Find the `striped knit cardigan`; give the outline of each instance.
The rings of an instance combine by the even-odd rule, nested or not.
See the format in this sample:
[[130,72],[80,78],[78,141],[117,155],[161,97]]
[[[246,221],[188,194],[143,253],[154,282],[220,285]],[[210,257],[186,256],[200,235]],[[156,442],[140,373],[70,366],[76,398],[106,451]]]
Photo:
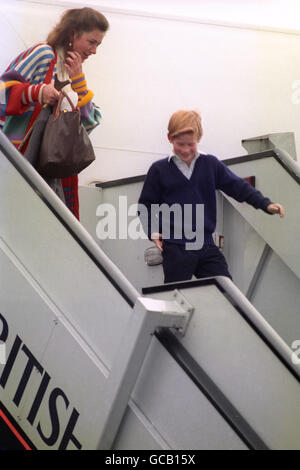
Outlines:
[[[56,72],[57,55],[51,46],[45,43],[40,43],[26,50],[14,59],[0,79],[0,128],[17,148],[30,127],[37,117],[42,107],[41,100],[43,87],[54,79]],[[78,95],[78,105],[80,109],[82,122],[88,133],[100,124],[101,114],[98,107],[92,102],[93,94],[87,87],[85,76],[83,74],[72,78],[71,87]],[[64,189],[66,204],[79,220],[78,183],[78,175],[62,179],[62,185]],[[24,153],[26,146],[21,151]]]

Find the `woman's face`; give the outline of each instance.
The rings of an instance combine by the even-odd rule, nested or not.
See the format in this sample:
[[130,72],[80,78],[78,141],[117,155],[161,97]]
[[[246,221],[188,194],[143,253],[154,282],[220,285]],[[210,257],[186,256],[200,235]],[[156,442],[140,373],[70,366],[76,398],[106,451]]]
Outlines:
[[82,61],[86,60],[91,54],[96,54],[97,50],[97,47],[101,44],[104,37],[105,33],[97,29],[92,31],[79,34],[75,32],[72,43],[73,43],[73,51],[77,52],[80,54]]

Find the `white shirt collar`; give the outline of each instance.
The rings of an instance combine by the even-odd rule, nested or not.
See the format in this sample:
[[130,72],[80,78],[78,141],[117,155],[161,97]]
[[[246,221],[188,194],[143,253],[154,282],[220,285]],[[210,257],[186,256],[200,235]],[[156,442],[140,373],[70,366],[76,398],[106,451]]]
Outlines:
[[[172,154],[168,156],[168,162],[171,162],[172,159],[175,158],[181,161],[182,163],[182,160],[177,155],[173,154]],[[200,157],[202,152],[197,152],[195,156],[192,161],[193,162],[194,162]]]

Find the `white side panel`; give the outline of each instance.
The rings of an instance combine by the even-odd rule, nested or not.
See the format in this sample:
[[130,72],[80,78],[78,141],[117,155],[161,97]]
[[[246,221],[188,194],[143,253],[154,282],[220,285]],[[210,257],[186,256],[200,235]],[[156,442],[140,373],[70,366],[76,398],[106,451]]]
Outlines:
[[[0,158],[0,200],[5,201],[0,207],[0,237],[3,244],[7,246],[15,259],[25,267],[29,274],[38,284],[60,311],[80,333],[107,367],[110,367],[113,356],[129,317],[130,308],[123,298],[115,295],[115,289],[105,276],[73,237],[15,169],[5,158]],[[16,294],[12,301],[18,303],[19,299]],[[6,275],[0,267],[0,278]]]
[[281,219],[277,216],[271,216],[261,211],[257,211],[247,204],[241,204],[235,201],[231,198],[228,198],[234,207],[269,245],[283,260],[295,274],[296,276],[300,277],[300,251],[298,248],[298,236],[300,229],[299,209],[300,203],[300,188],[298,183],[286,172],[275,158],[266,158],[253,161],[231,165],[230,168],[233,172],[242,177],[256,175],[256,188],[272,201],[280,203],[285,207],[286,213],[285,218]]
[[[8,326],[8,337],[5,342],[7,355],[6,366],[0,364],[0,399],[12,415],[18,419],[18,423],[38,449],[58,449],[74,408],[79,415],[74,425],[74,435],[83,448],[92,448],[96,446],[101,424],[101,409],[98,405],[108,372],[103,365],[80,335],[70,324],[47,295],[18,262],[1,249],[0,257],[2,277],[0,285],[0,310],[2,317],[0,332],[4,341],[4,321]],[[32,423],[27,420],[39,395],[41,400]],[[17,335],[20,339],[20,345],[14,361],[11,365],[13,345],[16,345]],[[48,373],[50,379],[43,395],[38,390]],[[53,436],[51,443],[47,444],[38,431],[39,425],[43,435],[47,438]],[[80,447],[69,442],[68,448]],[[20,387],[25,379],[25,384],[22,393]],[[58,387],[60,391],[55,400],[55,389],[58,393]]]
[[[86,210],[82,223],[91,234],[107,255],[119,268],[126,276],[136,289],[141,292],[142,287],[149,285],[159,285],[163,283],[163,271],[161,265],[155,266],[147,266],[144,260],[144,253],[145,249],[154,245],[150,240],[141,238],[138,234],[140,230],[136,224],[137,216],[134,206],[138,201],[142,187],[142,182],[133,183],[106,188],[99,192],[99,188],[87,188],[81,187],[79,192],[80,202]],[[96,233],[97,227],[101,220],[108,220],[107,213],[103,212],[104,217],[97,216],[95,209],[95,200],[98,194],[98,206],[108,204],[116,214],[116,230],[111,232],[113,236],[109,235],[107,226],[101,231],[102,235],[102,239]],[[133,233],[137,233],[137,239],[131,238],[129,230],[131,224],[135,224],[136,229]],[[90,206],[89,201],[92,199]],[[105,206],[102,207],[104,212]]]
[[[150,347],[138,381],[132,396],[134,406],[131,406],[121,428],[116,443],[116,448],[131,448],[126,446],[132,445],[131,432],[138,427],[133,421],[132,414],[136,414],[134,421],[143,420],[150,436],[155,436],[156,440],[160,441],[164,449],[203,449],[210,450],[233,449],[237,450],[248,449],[245,445],[196,386],[181,369],[156,338],[154,338]],[[151,446],[151,439],[147,441]]]
[[300,280],[283,262],[277,255],[273,252],[266,262],[262,271],[261,276],[258,282],[251,298],[251,302],[264,316],[267,320],[287,343],[291,346],[293,342],[300,339]]
[[[200,365],[268,446],[272,449],[299,449],[300,403],[300,390],[299,383],[283,364],[279,360],[219,290],[214,286],[193,287],[179,290],[189,302],[196,307],[186,334],[182,340],[183,344]],[[172,292],[163,292],[152,296],[159,298],[172,298]]]

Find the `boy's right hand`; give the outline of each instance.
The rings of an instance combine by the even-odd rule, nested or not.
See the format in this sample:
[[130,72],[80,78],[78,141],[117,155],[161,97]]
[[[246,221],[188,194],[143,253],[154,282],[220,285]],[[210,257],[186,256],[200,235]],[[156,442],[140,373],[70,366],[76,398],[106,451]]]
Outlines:
[[285,211],[282,205],[277,203],[272,203],[267,206],[267,211],[271,214],[279,214],[281,218],[284,217],[285,213]]
[[152,234],[151,235],[151,239],[162,253],[163,250],[163,245],[162,234],[158,233],[154,233]]

